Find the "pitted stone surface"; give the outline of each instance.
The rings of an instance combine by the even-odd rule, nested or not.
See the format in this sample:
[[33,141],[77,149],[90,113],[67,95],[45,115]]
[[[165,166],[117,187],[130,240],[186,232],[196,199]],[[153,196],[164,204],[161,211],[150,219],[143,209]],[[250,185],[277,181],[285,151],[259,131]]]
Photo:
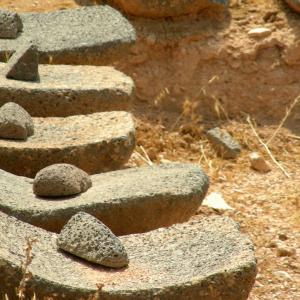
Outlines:
[[32,226],[0,213],[0,289],[2,294],[7,293],[10,299],[16,299],[12,297],[14,287],[18,287],[21,276],[21,265],[24,258],[24,247],[27,237],[38,239],[33,245],[33,260],[28,270],[33,275],[26,288],[27,294],[34,290],[38,299],[53,294],[54,299],[86,299],[97,291],[97,285],[102,284],[103,288],[99,293],[99,298],[105,300],[149,300],[153,299],[168,300],[246,300],[254,282],[256,274],[256,264],[252,243],[245,235],[241,234],[236,223],[227,217],[214,216],[195,220],[168,228],[163,228],[142,234],[137,234],[119,237],[127,251],[130,263],[128,267],[122,270],[114,270],[86,263],[82,260],[65,254],[57,249],[57,235]]
[[83,62],[90,65],[95,58],[100,59],[107,63],[109,60],[113,60],[125,54],[136,39],[135,31],[131,24],[116,10],[109,6],[101,5],[101,6],[72,9],[43,13],[24,13],[20,14],[23,24],[23,32],[16,40],[0,40],[0,54],[4,60],[5,52],[14,51],[18,45],[25,43],[30,40],[36,40],[40,57],[40,62],[45,63],[52,61],[56,63],[75,64],[79,62]]
[[5,67],[6,78],[25,81],[36,81],[39,79],[38,68],[38,51],[36,46],[31,43],[26,44],[22,45],[16,49],[16,51],[9,60]]
[[237,141],[227,132],[217,127],[212,129],[207,132],[207,136],[216,150],[219,154],[220,155],[225,158],[234,158],[238,156],[238,155],[241,151],[241,147]]
[[119,239],[112,233],[110,229],[97,219],[89,214],[83,212],[79,212],[71,218],[63,228],[58,236],[57,243],[58,247],[63,250],[86,260],[98,264],[108,267],[117,268],[121,268],[128,265],[128,256],[124,247]]
[[34,177],[38,171],[47,166],[58,163],[66,163],[74,165],[90,174],[117,169],[121,167],[129,158],[135,146],[135,131],[133,119],[130,113],[124,112],[106,112],[87,115],[81,115],[62,118],[33,118],[35,130],[34,135],[30,136],[24,142],[9,140],[0,140],[0,168],[9,172],[23,176]]
[[92,182],[87,173],[72,165],[68,164],[54,164],[43,169],[38,172],[35,177],[33,184],[33,191],[37,196],[48,197],[54,197],[69,196],[78,194],[86,191],[92,186]]
[[22,31],[23,25],[21,19],[17,13],[12,12],[4,10],[0,10],[0,39],[13,39],[17,38],[19,32]]
[[185,15],[194,14],[199,12],[204,9],[211,9],[218,8],[227,6],[229,1],[227,0],[169,0],[165,1],[157,0],[112,0],[108,1],[118,6],[126,13],[138,16],[154,18],[173,17]]
[[0,138],[11,139],[21,139],[23,140],[30,136],[34,134],[34,124],[32,119],[30,115],[22,107],[15,103],[9,102],[0,108]]
[[111,67],[79,66],[55,65],[39,65],[39,72],[40,77],[39,82],[26,82],[7,79],[5,76],[5,64],[0,63],[0,95],[0,106],[7,102],[16,102],[29,112],[33,116],[43,117],[56,116],[65,116],[94,113],[96,112],[120,110],[128,110],[134,91],[134,84],[131,78]]
[[96,217],[118,235],[147,231],[157,228],[188,220],[197,210],[206,194],[208,187],[208,178],[198,166],[190,164],[175,164],[127,169],[99,174],[91,176],[93,184],[89,190],[82,194],[66,199],[57,199],[49,200],[37,198],[33,193],[30,179],[14,175],[0,170],[0,196],[0,210],[24,221],[51,231],[59,232],[66,222],[77,212],[83,211]]

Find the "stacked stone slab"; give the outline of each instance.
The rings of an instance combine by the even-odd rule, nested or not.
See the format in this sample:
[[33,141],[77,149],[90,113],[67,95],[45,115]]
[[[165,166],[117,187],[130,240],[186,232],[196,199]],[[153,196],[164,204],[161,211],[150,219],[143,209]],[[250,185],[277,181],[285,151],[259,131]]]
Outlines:
[[170,0],[166,1],[152,0],[109,0],[108,2],[114,4],[126,13],[133,15],[142,17],[155,18],[175,17],[193,14],[196,14],[205,9],[209,9],[212,10],[216,9],[223,8],[228,5],[228,0]]
[[55,199],[37,198],[33,192],[32,180],[24,177],[20,177],[0,170],[0,186],[5,186],[5,189],[0,189],[0,210],[24,221],[51,231],[59,232],[62,228],[73,215],[81,211],[94,215],[112,230],[116,234],[121,235],[140,232],[144,232],[161,227],[169,226],[175,223],[187,221],[198,209],[207,191],[209,183],[208,178],[199,167],[189,164],[167,164],[159,166],[135,168],[104,173],[91,176],[92,186],[84,193],[72,197]]
[[62,118],[33,118],[35,133],[29,137],[25,142],[21,142],[14,140],[0,139],[0,168],[12,173],[24,176],[33,177],[43,168],[52,164],[61,163],[65,163],[72,164],[91,174],[118,169],[128,161],[135,146],[135,129],[133,119],[130,113],[119,111],[121,112],[111,112],[97,113],[89,115],[81,115]]
[[[5,293],[12,299],[16,299],[14,289],[18,286],[22,276],[21,267],[24,257],[23,248],[27,242],[26,238],[36,239],[32,249],[33,260],[27,270],[33,275],[27,283],[26,293],[30,297],[34,292],[38,300],[50,295],[54,299],[89,299],[94,295],[95,299],[114,300],[141,300],[150,299],[177,300],[187,299],[194,300],[246,300],[253,285],[256,273],[256,265],[252,243],[245,235],[240,233],[237,224],[228,218],[216,216],[156,230],[141,234],[135,234],[119,237],[129,256],[129,264],[126,269],[118,270],[96,267],[72,256],[62,252],[57,247],[57,235],[35,227],[4,214],[0,213],[0,294],[3,298]],[[97,292],[98,286],[102,286],[101,290]]]
[[64,117],[72,115],[87,114],[106,111],[127,110],[129,109],[134,92],[134,84],[131,78],[111,67],[79,66],[55,65],[39,65],[39,82],[12,80],[5,77],[7,66],[0,63],[0,105],[10,102],[14,102],[19,104],[33,116],[45,117],[54,116]]
[[[128,109],[128,101],[134,90],[132,79],[109,67],[66,66],[46,65],[35,69],[25,51],[21,52],[16,45],[25,44],[34,37],[40,62],[73,63],[84,60],[87,65],[95,59],[107,62],[123,54],[136,37],[131,25],[115,10],[107,6],[95,7],[49,13],[20,15],[25,29],[13,40],[0,40],[0,53],[5,54],[15,52],[8,63],[0,65],[0,105],[10,101],[17,102],[33,115],[34,134],[21,143],[10,139],[0,141],[0,167],[13,173],[32,177],[39,171],[35,180],[0,171],[0,233],[0,289],[0,297],[16,298],[16,290],[22,277],[23,247],[33,239],[32,250],[33,259],[27,268],[31,276],[26,283],[26,297],[62,299],[88,299],[92,297],[108,300],[150,299],[173,300],[185,299],[196,300],[246,300],[256,277],[256,265],[252,244],[239,230],[237,224],[226,218],[214,217],[191,221],[178,225],[173,224],[188,221],[197,210],[207,192],[209,183],[208,178],[199,167],[189,164],[171,164],[128,169],[88,176],[95,173],[118,169],[129,159],[136,143],[132,115],[118,110]],[[123,8],[139,5],[147,16],[177,16],[179,10],[186,14],[198,11],[212,4],[228,2],[219,0],[211,1],[196,1],[168,2],[162,6],[155,1],[116,2]],[[99,266],[124,268],[117,271]]]
[[35,40],[38,47],[40,58],[40,62],[45,63],[53,62],[57,63],[78,64],[78,60],[87,64],[92,64],[96,60],[100,63],[106,64],[126,54],[130,46],[135,42],[136,36],[135,30],[129,22],[116,10],[108,6],[102,5],[102,6],[65,10],[47,13],[21,13],[20,17],[23,23],[23,32],[15,39],[0,39],[0,56],[4,62],[8,53],[12,53],[18,46],[31,40]]

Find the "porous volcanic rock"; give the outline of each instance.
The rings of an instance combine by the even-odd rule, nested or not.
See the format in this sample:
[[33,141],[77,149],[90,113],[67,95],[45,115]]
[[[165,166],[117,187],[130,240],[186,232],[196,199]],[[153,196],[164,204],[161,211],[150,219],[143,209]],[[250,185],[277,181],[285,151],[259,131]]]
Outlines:
[[298,0],[284,0],[290,7],[291,8],[295,11],[299,13],[300,13],[300,1]]
[[124,247],[118,237],[113,234],[110,229],[97,219],[89,214],[83,212],[79,212],[71,218],[63,228],[58,236],[57,243],[58,247],[63,250],[86,260],[90,262],[113,268],[121,268],[128,265],[128,256]]
[[23,140],[30,136],[34,134],[34,124],[32,119],[30,115],[22,107],[17,104],[12,102],[5,103],[0,109],[0,138],[11,139],[19,139]]
[[18,46],[31,40],[35,40],[38,46],[40,63],[47,63],[51,62],[69,64],[77,64],[81,62],[85,64],[91,64],[96,60],[101,61],[106,64],[119,58],[126,54],[131,46],[136,40],[136,34],[133,27],[118,11],[107,5],[88,7],[39,13],[25,13],[19,14],[23,23],[23,33],[13,40],[5,39],[0,40],[0,56],[4,62],[6,52],[13,52]]
[[39,79],[38,68],[38,51],[36,46],[30,43],[19,46],[16,51],[9,60],[5,67],[6,78],[11,79],[26,81],[36,81]]
[[204,9],[208,9],[223,8],[228,5],[228,0],[169,0],[165,1],[159,0],[110,0],[109,2],[115,4],[122,9],[125,13],[137,16],[153,18],[174,17],[185,15],[195,14],[199,12]]
[[27,238],[36,239],[32,246],[33,259],[27,270],[33,275],[26,284],[26,292],[29,297],[34,292],[38,300],[50,295],[54,299],[87,299],[95,295],[99,285],[104,285],[98,294],[100,300],[148,300],[152,299],[171,300],[246,300],[254,283],[256,274],[256,263],[252,244],[248,237],[241,233],[236,223],[227,217],[216,216],[206,217],[186,223],[156,230],[142,234],[137,234],[119,237],[127,251],[130,262],[129,267],[121,270],[115,270],[89,264],[82,260],[57,250],[57,235],[35,227],[17,220],[0,212],[0,295],[7,293],[10,299],[16,299],[14,291],[19,285],[22,275],[21,268],[24,257],[24,247],[27,243]]
[[119,112],[109,112],[97,113],[89,115],[81,115],[62,118],[33,118],[35,130],[35,134],[27,138],[25,142],[10,140],[0,140],[0,168],[9,172],[23,176],[34,177],[38,171],[50,165],[58,163],[66,163],[74,165],[90,174],[117,169],[127,162],[135,146],[135,131],[133,119],[130,113],[118,111]]
[[0,63],[0,78],[0,106],[9,101],[17,103],[29,112],[31,116],[44,117],[55,116],[60,117],[73,115],[88,114],[97,112],[123,110],[128,110],[134,93],[134,84],[131,78],[111,67],[81,66],[53,65],[40,65],[39,70],[40,82],[27,82],[7,79],[5,76],[6,72],[6,64]]
[[35,196],[32,191],[32,180],[14,175],[0,170],[0,194],[0,210],[24,221],[51,231],[59,232],[69,219],[78,212],[83,211],[96,217],[118,235],[149,231],[156,228],[169,226],[175,223],[187,221],[197,210],[206,194],[209,183],[208,177],[198,166],[190,164],[178,164],[174,163],[156,166],[127,169],[99,174],[90,176],[94,185],[84,193],[68,198],[42,199]]
[[72,165],[68,164],[55,164],[47,167],[39,171],[36,175],[33,184],[33,191],[37,196],[50,197],[57,197],[75,195],[86,191],[92,186],[92,182],[87,173]]
[[215,149],[221,157],[228,159],[237,157],[241,150],[241,147],[237,141],[226,131],[220,129],[220,128],[217,127],[207,131],[207,136],[210,141]]
[[12,12],[5,10],[0,10],[0,39],[13,39],[17,38],[19,32],[22,31],[23,25],[21,19],[17,13]]

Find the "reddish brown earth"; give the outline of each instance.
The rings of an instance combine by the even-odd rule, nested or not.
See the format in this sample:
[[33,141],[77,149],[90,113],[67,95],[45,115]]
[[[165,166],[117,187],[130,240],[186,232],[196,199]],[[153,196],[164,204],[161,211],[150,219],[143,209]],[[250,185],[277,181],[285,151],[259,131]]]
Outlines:
[[[268,146],[278,162],[288,172],[289,178],[273,163],[271,173],[259,174],[249,168],[248,154],[252,151],[260,151],[270,163],[270,158],[255,136],[244,116],[248,113],[258,125],[257,129],[264,143],[272,136],[285,114],[286,110],[300,92],[300,16],[290,11],[281,0],[233,0],[228,14],[219,27],[213,26],[220,15],[201,15],[195,19],[178,19],[174,22],[139,20],[130,18],[138,33],[138,41],[128,57],[115,63],[116,67],[134,78],[137,88],[137,96],[134,107],[137,125],[138,145],[131,161],[132,166],[143,164],[147,161],[145,152],[153,162],[178,161],[188,161],[199,163],[209,174],[212,182],[210,190],[221,192],[225,199],[235,210],[231,212],[223,212],[203,207],[195,218],[208,214],[226,214],[240,222],[242,229],[253,238],[260,271],[249,300],[300,300],[300,149],[299,127],[300,106],[296,104],[284,126]],[[237,138],[243,147],[242,153],[237,160],[223,160],[217,157],[204,135],[205,129],[218,125],[225,128]],[[0,6],[18,11],[46,11],[77,6],[73,0],[38,0],[34,1],[20,0],[0,0]],[[261,39],[250,38],[247,31],[256,27],[265,27],[271,29],[271,35]]]

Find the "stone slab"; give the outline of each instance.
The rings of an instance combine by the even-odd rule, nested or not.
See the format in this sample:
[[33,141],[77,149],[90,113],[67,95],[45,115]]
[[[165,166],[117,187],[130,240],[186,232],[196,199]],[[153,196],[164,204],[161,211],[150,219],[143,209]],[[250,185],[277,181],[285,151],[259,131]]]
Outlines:
[[74,64],[84,56],[88,65],[90,57],[97,57],[105,62],[116,59],[126,53],[131,44],[135,42],[136,38],[136,34],[134,29],[130,23],[116,10],[109,6],[103,5],[95,7],[85,7],[77,9],[72,9],[43,13],[24,13],[20,14],[23,24],[23,31],[15,40],[4,39],[0,39],[0,55],[4,60],[7,55],[15,50],[18,45],[33,39],[37,44],[40,55],[40,62],[47,63],[53,59],[61,63]]
[[0,197],[0,210],[24,221],[51,231],[59,232],[64,225],[75,213],[82,211],[93,215],[106,225],[116,234],[121,235],[147,231],[164,226],[169,226],[175,223],[186,221],[197,211],[207,191],[209,183],[208,178],[199,167],[191,164],[174,164],[127,169],[99,174],[91,176],[92,182],[92,187],[84,193],[68,198],[51,199],[39,198],[34,195],[32,189],[32,180],[24,177],[20,177],[0,170]]
[[143,17],[155,18],[176,17],[186,15],[194,15],[201,11],[201,10],[208,9],[212,10],[216,8],[218,9],[223,8],[228,5],[229,0],[170,0],[166,1],[148,0],[108,0],[108,3],[117,4],[115,5],[119,7],[126,13],[132,15]]
[[117,112],[106,112],[87,115],[81,115],[62,118],[33,118],[35,131],[33,136],[28,137],[26,141],[20,141],[4,139],[0,139],[0,168],[9,172],[23,176],[34,177],[38,171],[47,166],[57,163],[66,163],[74,165],[85,171],[89,174],[118,169],[129,159],[135,146],[135,131],[133,119],[131,114],[126,112],[119,111]]
[[35,293],[38,300],[50,295],[54,299],[87,299],[97,293],[97,285],[103,285],[102,289],[94,299],[109,300],[220,300],[246,300],[254,283],[256,272],[256,264],[252,243],[245,235],[241,234],[236,223],[227,217],[213,216],[166,228],[162,228],[147,233],[124,236],[120,238],[127,251],[129,258],[129,266],[121,270],[114,270],[86,263],[82,260],[59,251],[56,245],[57,235],[17,220],[0,212],[0,280],[0,295],[7,293],[10,299],[16,299],[13,291],[19,284],[21,273],[20,267],[24,257],[24,247],[26,243],[26,238],[36,238],[32,251],[33,259],[27,270],[32,273],[32,278],[27,284],[27,294]]
[[27,82],[9,79],[5,78],[5,64],[0,63],[0,106],[7,102],[14,102],[20,105],[25,109],[33,116],[45,117],[52,116],[65,116],[117,110],[128,110],[134,91],[134,84],[131,78],[111,67],[81,66],[55,65],[39,65],[39,72],[40,78],[39,82]]

